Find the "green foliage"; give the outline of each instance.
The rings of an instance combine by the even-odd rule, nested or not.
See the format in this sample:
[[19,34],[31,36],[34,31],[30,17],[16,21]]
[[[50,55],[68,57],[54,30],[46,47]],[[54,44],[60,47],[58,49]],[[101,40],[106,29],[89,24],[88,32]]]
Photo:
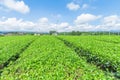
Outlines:
[[11,62],[11,64],[3,70],[3,72],[0,77],[1,80],[113,80],[115,79],[111,76],[106,75],[104,72],[95,66],[91,64],[88,64],[85,59],[82,58],[77,55],[73,50],[69,48],[60,40],[52,36],[42,36],[39,38],[28,47],[20,56],[20,57],[17,61],[13,62]]
[[16,55],[16,53],[20,52],[21,49],[31,41],[35,38],[32,36],[10,36],[8,37],[1,37],[0,40],[0,65],[1,65],[7,61],[8,59],[14,55]]
[[120,51],[119,44],[120,46],[119,40],[120,42],[119,36],[61,36],[61,38],[62,38],[66,41],[71,42],[69,43],[73,45],[71,46],[75,46],[73,47],[76,51],[77,52],[78,52],[80,56],[85,57],[88,62],[94,64],[98,66],[102,69],[107,71],[115,73],[119,73],[120,71]]

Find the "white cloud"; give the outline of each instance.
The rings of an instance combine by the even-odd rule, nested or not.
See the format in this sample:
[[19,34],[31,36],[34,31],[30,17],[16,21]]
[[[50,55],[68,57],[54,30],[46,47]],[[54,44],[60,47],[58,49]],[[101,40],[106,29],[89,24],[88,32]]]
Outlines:
[[87,23],[91,21],[93,21],[98,19],[102,16],[97,16],[90,14],[82,14],[76,18],[75,22],[76,24]]
[[69,31],[68,27],[69,28],[70,27],[69,23],[65,22],[61,22],[63,23],[57,24],[56,30],[60,32],[67,31],[68,30]]
[[[21,19],[11,18],[7,18],[6,20],[2,21],[0,21],[0,31],[27,31],[42,32],[49,32],[50,30],[54,30],[60,32],[64,32],[64,31],[68,32],[73,30],[73,28],[70,24],[66,22],[62,22],[58,24],[52,23],[51,24],[48,20],[48,22],[44,22],[43,20],[43,22],[38,20],[38,22],[25,21]],[[40,18],[40,20],[42,19],[44,18]]]
[[11,10],[13,10],[24,14],[29,12],[30,10],[28,6],[28,5],[25,4],[23,0],[20,1],[16,0],[0,0],[0,4],[5,7]]
[[90,25],[89,22],[97,20],[97,19],[101,18],[101,16],[97,16],[92,14],[80,14],[82,15],[78,16],[77,17],[74,21],[75,24],[74,25],[73,30],[78,31],[93,31],[97,30],[97,27],[94,25]]
[[120,30],[120,17],[117,15],[109,15],[111,16],[104,17],[102,23],[104,23],[100,26],[103,26],[101,27],[109,31],[112,30]]
[[59,32],[63,32],[66,31],[64,32],[74,31],[72,30],[77,31],[107,31],[116,30],[120,30],[120,17],[116,15],[106,16],[107,17],[102,17],[101,16],[102,23],[99,23],[95,25],[92,25],[88,22],[96,20],[100,18],[99,16],[97,16],[90,14],[82,14],[80,15],[81,17],[78,16],[76,20],[75,21],[79,20],[78,21],[78,22],[72,25],[70,23],[66,22],[62,22],[57,24],[50,22],[48,18],[45,17],[41,18],[35,22],[30,21],[26,21],[22,19],[12,18],[1,17],[0,20],[0,31],[27,31],[42,32],[49,32],[51,30],[55,30]]
[[4,20],[0,21],[0,31],[26,31],[27,30],[28,31],[33,29],[35,25],[35,23],[28,21],[24,21],[21,19],[11,18],[7,18]]
[[55,30],[59,32],[70,31],[70,29],[68,28],[72,27],[68,24],[70,23],[64,22],[57,24],[52,23],[49,27],[50,27],[50,30]]
[[48,22],[48,18],[44,17],[42,19],[41,17],[38,21],[41,23],[47,23]]
[[92,25],[87,23],[90,21],[92,21],[97,19],[101,17],[97,16],[99,17],[97,18],[92,17],[94,18],[89,17],[87,20],[80,21],[83,19],[81,18],[86,19],[82,17],[80,18],[82,19],[78,19],[78,21],[74,26],[74,30],[83,31],[120,31],[120,17],[116,15],[110,15],[112,16],[108,16],[101,18],[102,22],[102,23],[97,24],[99,25]]
[[78,31],[95,31],[96,30],[96,26],[88,24],[89,23],[85,23],[83,24],[78,24],[74,25],[74,26],[73,30]]
[[115,15],[111,15],[111,16],[104,17],[104,18],[103,22],[106,23],[115,23],[119,21],[120,21],[120,20],[119,16]]
[[0,20],[0,31],[31,31],[35,32],[33,31],[38,32],[49,32],[51,30],[55,30],[59,32],[65,31],[69,31],[69,29],[68,29],[70,25],[68,24],[70,23],[64,22],[57,24],[53,23],[49,23],[51,22],[47,19],[49,18],[44,17],[42,18],[40,18],[37,22],[27,21],[22,20],[24,19],[10,18],[5,18],[2,20]]
[[75,2],[72,2],[67,4],[67,8],[70,10],[77,10],[81,7],[79,5],[74,3]]
[[65,27],[69,26],[69,23],[65,22],[60,24],[61,27]]

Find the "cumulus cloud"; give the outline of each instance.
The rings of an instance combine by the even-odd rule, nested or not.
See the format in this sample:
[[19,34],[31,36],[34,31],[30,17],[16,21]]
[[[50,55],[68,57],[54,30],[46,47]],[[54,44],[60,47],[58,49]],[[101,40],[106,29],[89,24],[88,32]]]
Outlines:
[[[66,22],[62,22],[57,24],[55,23],[50,22],[48,18],[44,17],[39,19],[35,22],[31,21],[26,21],[22,19],[12,18],[1,17],[0,20],[0,31],[25,31],[40,32],[48,32],[52,30],[54,30],[60,32],[78,31],[110,31],[114,30],[112,31],[118,30],[116,31],[120,30],[120,17],[116,15],[105,16],[105,17],[96,16],[92,14],[82,14],[75,19],[77,20],[74,20],[76,23],[72,25],[70,23]],[[90,22],[98,19],[101,18],[102,22],[95,25],[94,24],[90,24]]]
[[73,30],[78,31],[96,31],[97,27],[96,29],[96,26],[88,24],[89,23],[83,23],[85,24],[81,24],[77,25],[79,24],[75,25],[74,26]]
[[61,23],[56,25],[56,30],[60,32],[69,31],[70,31],[70,27],[71,27],[69,23],[65,22],[63,22]]
[[42,19],[41,17],[38,21],[41,23],[47,23],[48,22],[48,18],[44,17]]
[[35,23],[28,21],[23,21],[22,19],[10,18],[6,18],[5,20],[1,20],[0,23],[0,31],[25,31],[28,30],[26,31],[32,30],[35,25]]
[[104,17],[104,18],[103,22],[106,23],[115,23],[119,21],[120,21],[120,20],[119,16],[115,15],[111,15],[111,16]]
[[0,0],[0,5],[2,5],[2,6],[11,10],[13,10],[24,14],[29,12],[30,10],[28,6],[28,5],[25,4],[23,0],[19,1],[21,0]]
[[74,4],[76,3],[72,2],[67,4],[67,8],[70,10],[78,10],[80,8],[79,4]]
[[120,30],[120,17],[116,15],[112,15],[104,17],[101,18],[102,22],[101,24],[100,22],[96,25],[92,25],[89,23],[87,22],[93,21],[100,18],[102,16],[94,16],[96,15],[92,16],[94,15],[90,16],[89,14],[89,17],[85,16],[87,17],[82,16],[81,18],[79,15],[75,21],[76,22],[74,26],[76,27],[74,27],[75,29],[73,30],[77,30],[78,28],[78,31],[116,31]]
[[67,31],[70,25],[68,25],[70,24],[66,22],[62,22],[58,24],[52,23],[47,19],[49,18],[44,17],[39,19],[37,22],[28,21],[22,20],[24,19],[10,18],[6,18],[2,19],[4,17],[1,18],[0,23],[0,31],[25,31],[40,32],[49,32],[51,30],[55,30],[59,32],[65,31],[66,30]]
[[93,8],[90,6],[89,5],[89,4],[84,3],[85,4],[81,4],[82,2],[79,0],[73,0],[73,2],[68,3],[67,6],[68,9],[74,11],[79,10],[77,9],[84,10],[89,8]]
[[78,16],[74,22],[77,24],[86,23],[96,20],[100,18],[101,18],[101,16],[97,16],[90,14],[80,14],[82,15]]
[[104,23],[100,26],[103,28],[110,31],[111,30],[120,30],[120,17],[117,15],[109,15],[111,16],[104,17],[102,23]]

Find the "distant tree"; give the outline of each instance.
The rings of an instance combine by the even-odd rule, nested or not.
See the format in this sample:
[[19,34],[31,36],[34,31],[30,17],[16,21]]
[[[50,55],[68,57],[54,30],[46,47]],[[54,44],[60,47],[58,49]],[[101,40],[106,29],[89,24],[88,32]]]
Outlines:
[[72,30],[71,35],[81,35],[83,33],[79,31],[73,31]]
[[57,33],[57,31],[50,31],[49,34],[52,35],[53,33]]

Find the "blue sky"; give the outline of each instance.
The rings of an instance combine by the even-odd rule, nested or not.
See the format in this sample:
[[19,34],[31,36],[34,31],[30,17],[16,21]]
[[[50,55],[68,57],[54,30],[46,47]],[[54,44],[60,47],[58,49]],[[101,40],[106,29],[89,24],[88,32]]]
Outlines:
[[51,30],[62,31],[70,31],[75,30],[81,31],[85,31],[104,30],[102,31],[108,30],[106,31],[113,30],[119,30],[120,24],[119,25],[120,20],[119,15],[120,17],[120,5],[119,7],[120,0],[0,0],[0,30],[2,31],[6,30],[7,31],[15,31],[13,30],[20,31],[36,31],[38,30],[42,32],[47,32]]

